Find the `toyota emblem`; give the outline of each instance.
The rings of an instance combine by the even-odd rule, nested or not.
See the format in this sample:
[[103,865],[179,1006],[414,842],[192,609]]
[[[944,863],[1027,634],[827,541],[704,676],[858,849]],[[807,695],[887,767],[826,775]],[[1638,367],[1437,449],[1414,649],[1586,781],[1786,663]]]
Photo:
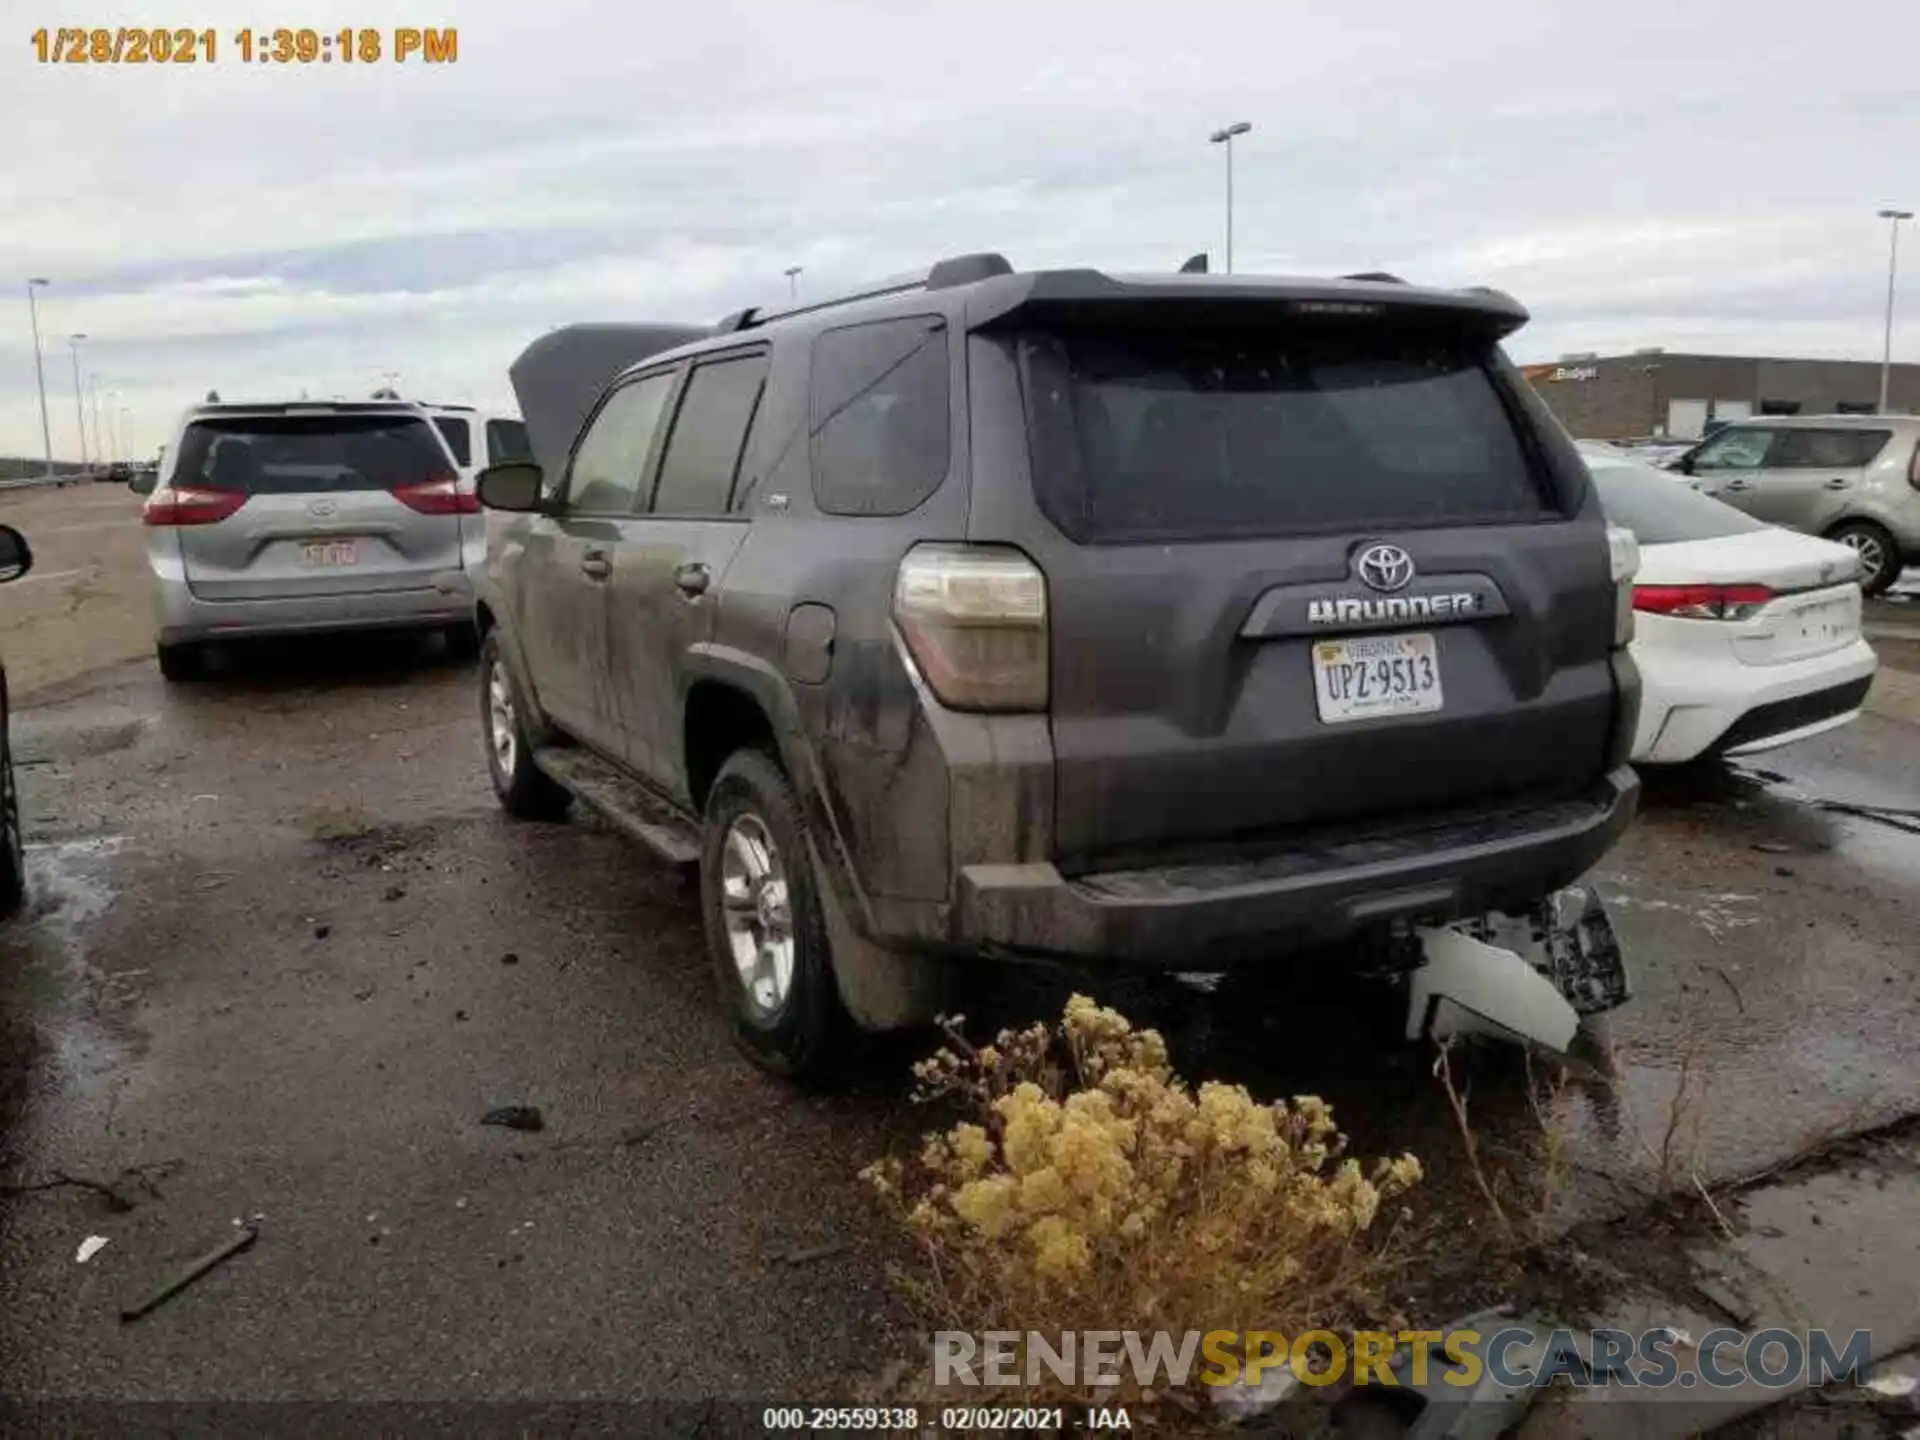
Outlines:
[[328,499],[316,499],[309,502],[308,509],[313,516],[322,518],[330,516],[336,512],[338,507],[335,501]]
[[1414,565],[1410,555],[1402,548],[1389,544],[1374,544],[1359,551],[1354,563],[1354,572],[1360,580],[1377,591],[1390,592],[1401,590],[1410,583],[1414,575]]

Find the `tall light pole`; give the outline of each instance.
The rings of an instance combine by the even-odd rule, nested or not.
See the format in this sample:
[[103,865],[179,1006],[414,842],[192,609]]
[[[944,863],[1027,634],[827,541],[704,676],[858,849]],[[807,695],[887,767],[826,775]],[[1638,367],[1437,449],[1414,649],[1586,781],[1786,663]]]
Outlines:
[[1225,273],[1233,273],[1233,230],[1234,208],[1233,175],[1233,138],[1251,132],[1251,122],[1241,121],[1214,131],[1209,137],[1210,143],[1219,144],[1225,146],[1226,168],[1226,226]]
[[35,277],[27,280],[27,292],[33,336],[36,376],[42,425],[46,477],[52,479],[54,470],[40,340],[37,321],[36,290],[52,283],[47,278]]
[[104,456],[105,452],[104,437],[102,427],[100,401],[100,385],[101,377],[95,372],[90,372],[88,378],[93,427],[94,446],[97,453]]
[[88,338],[83,332],[70,335],[70,349],[72,360],[76,414],[81,450],[81,464],[83,472],[89,470],[86,424],[79,356],[79,344]]
[[1877,212],[1879,218],[1889,221],[1890,243],[1889,266],[1883,347],[1883,354],[1878,411],[1884,415],[1888,410],[1890,390],[1891,350],[1897,264],[1898,225],[1903,221],[1913,219],[1913,212],[1891,208],[1883,208]]
[[802,272],[804,267],[797,265],[786,267],[784,274],[789,279],[790,299],[797,299],[797,276]]

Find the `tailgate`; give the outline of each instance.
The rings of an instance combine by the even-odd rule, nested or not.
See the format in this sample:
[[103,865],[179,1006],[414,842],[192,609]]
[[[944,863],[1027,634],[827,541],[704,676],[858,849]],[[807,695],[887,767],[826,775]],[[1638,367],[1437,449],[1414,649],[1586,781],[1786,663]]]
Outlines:
[[286,599],[432,588],[434,574],[461,568],[460,521],[449,496],[409,503],[401,497],[414,487],[450,484],[455,478],[446,453],[425,420],[412,414],[222,416],[196,422],[186,434],[172,484],[246,495],[245,503],[223,520],[179,529],[185,577],[194,595],[211,600]]
[[1304,827],[1466,807],[1587,787],[1604,768],[1616,707],[1610,660],[1615,606],[1602,519],[1581,490],[1570,518],[1497,373],[1492,347],[1439,338],[1330,333],[1077,330],[1018,338],[1037,499],[1065,538],[1036,557],[1047,575],[1056,789],[1056,859],[1075,872],[1214,842],[1300,836]]

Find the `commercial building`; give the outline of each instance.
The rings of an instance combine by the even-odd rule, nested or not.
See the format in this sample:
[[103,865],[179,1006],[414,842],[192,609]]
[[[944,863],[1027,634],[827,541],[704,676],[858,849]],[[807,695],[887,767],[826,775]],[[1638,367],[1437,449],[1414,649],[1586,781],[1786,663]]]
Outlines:
[[[1551,363],[1521,367],[1529,380],[1569,431],[1578,438],[1613,439],[1661,436],[1697,439],[1709,419],[1731,420],[1760,415],[1874,413],[1878,406],[1882,370],[1879,362],[1765,358],[1677,354],[1654,348],[1623,355],[1572,354]],[[1892,367],[1888,409],[1896,413],[1920,413],[1920,365],[1898,364]]]

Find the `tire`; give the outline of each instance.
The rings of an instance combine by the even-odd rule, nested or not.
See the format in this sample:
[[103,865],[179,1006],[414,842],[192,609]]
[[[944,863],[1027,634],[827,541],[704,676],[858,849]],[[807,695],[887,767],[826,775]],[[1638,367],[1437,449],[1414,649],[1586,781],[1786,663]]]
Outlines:
[[[723,765],[706,802],[700,875],[702,911],[715,978],[739,1048],[760,1068],[797,1080],[825,1080],[843,1068],[856,1051],[858,1034],[840,999],[809,851],[806,822],[791,785],[776,759],[761,749],[749,748],[736,751]],[[783,986],[777,950],[768,950],[783,938],[787,947]],[[751,955],[752,977],[743,972],[741,954]]]
[[1884,593],[1898,578],[1903,564],[1896,540],[1886,528],[1873,521],[1856,520],[1842,523],[1829,531],[1826,538],[1845,544],[1856,551],[1862,562],[1861,588],[1865,596],[1872,597]]
[[470,663],[479,656],[481,649],[481,638],[477,627],[472,622],[461,622],[445,628],[443,632],[448,658],[459,663]]
[[512,672],[504,656],[498,630],[489,631],[481,644],[479,702],[489,775],[498,801],[510,817],[525,820],[555,820],[565,817],[572,795],[534,765],[524,718],[525,712]]
[[163,678],[170,683],[185,683],[201,678],[204,673],[204,653],[200,645],[193,643],[181,643],[175,644],[157,643],[156,656]]
[[18,793],[10,739],[10,715],[0,711],[0,918],[10,917],[20,910],[26,896],[24,845],[19,813]]

